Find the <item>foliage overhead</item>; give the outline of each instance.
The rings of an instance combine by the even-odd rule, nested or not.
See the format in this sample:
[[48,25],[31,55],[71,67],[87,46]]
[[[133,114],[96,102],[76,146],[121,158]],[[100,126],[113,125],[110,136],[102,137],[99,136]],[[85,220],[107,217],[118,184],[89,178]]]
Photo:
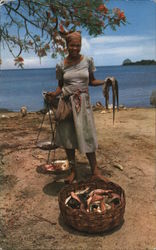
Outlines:
[[1,44],[6,45],[15,59],[15,64],[23,67],[24,59],[20,56],[22,52],[29,52],[32,50],[40,57],[46,56],[49,52],[53,58],[59,53],[62,55],[67,52],[65,41],[63,38],[64,32],[86,29],[90,36],[96,36],[104,33],[104,31],[108,26],[115,30],[121,23],[126,25],[126,18],[124,12],[118,8],[108,9],[108,0],[31,0],[18,0],[16,1],[6,1],[1,7],[1,14],[2,14],[0,30],[0,40]]

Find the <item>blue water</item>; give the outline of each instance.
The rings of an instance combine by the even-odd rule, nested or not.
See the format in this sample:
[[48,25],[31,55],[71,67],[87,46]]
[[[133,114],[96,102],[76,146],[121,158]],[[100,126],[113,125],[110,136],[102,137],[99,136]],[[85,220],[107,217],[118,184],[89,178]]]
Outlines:
[[[26,105],[29,111],[37,111],[43,108],[43,102],[42,91],[52,91],[56,89],[57,83],[55,76],[55,69],[26,69],[22,70],[0,70],[0,108],[5,108],[14,111],[19,111],[21,106]],[[156,66],[113,66],[97,67],[95,74],[96,79],[103,79],[109,76],[114,76],[118,80],[119,88],[119,103],[124,105],[128,107],[150,107],[150,96],[153,90],[156,90]],[[90,87],[91,104],[95,104],[99,100],[104,106],[105,102],[102,92],[102,87],[100,86],[98,87]]]

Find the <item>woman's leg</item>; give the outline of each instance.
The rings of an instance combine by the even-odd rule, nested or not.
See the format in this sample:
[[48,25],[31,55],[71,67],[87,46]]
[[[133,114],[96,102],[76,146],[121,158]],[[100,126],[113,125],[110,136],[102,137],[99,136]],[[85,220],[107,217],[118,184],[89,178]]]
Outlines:
[[75,149],[65,149],[66,153],[69,163],[69,164],[71,168],[71,172],[69,176],[65,179],[65,183],[72,183],[76,177],[76,173],[75,160]]
[[96,175],[100,173],[99,172],[97,165],[96,156],[95,152],[91,152],[93,153],[86,153],[86,155],[88,159],[91,169],[92,173],[92,175]]
[[95,177],[105,180],[103,181],[107,181],[109,180],[105,177],[103,177],[98,169],[96,158],[96,156],[95,152],[91,152],[93,153],[86,153],[87,159],[88,157],[89,164],[90,164],[93,177]]

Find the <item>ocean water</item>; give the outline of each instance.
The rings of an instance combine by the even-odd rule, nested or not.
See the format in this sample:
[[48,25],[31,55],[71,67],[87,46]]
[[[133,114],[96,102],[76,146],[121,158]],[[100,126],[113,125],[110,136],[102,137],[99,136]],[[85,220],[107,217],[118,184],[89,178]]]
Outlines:
[[[3,108],[14,111],[19,111],[22,106],[27,106],[28,111],[37,111],[43,108],[43,102],[42,91],[52,91],[56,89],[57,83],[55,75],[55,69],[51,69],[40,69],[8,70],[0,70],[0,109]],[[109,76],[114,76],[118,80],[119,88],[119,104],[122,104],[128,107],[150,107],[150,96],[153,90],[156,90],[156,66],[105,66],[96,68],[95,77],[98,79],[103,79]],[[91,98],[91,102],[94,106],[98,100],[105,106],[105,101],[102,92],[102,86],[96,87],[89,87],[89,90]],[[110,103],[112,103],[112,97],[110,93]]]

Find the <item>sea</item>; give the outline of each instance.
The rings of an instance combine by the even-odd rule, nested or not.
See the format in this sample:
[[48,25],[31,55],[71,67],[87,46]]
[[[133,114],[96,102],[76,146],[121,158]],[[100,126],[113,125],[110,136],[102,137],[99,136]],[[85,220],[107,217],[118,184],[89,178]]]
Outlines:
[[[0,71],[0,109],[6,109],[10,111],[19,111],[22,106],[26,106],[29,111],[38,111],[43,109],[43,97],[42,93],[48,91],[54,91],[57,86],[57,82],[55,72],[55,68],[43,68],[41,69],[25,69],[3,70]],[[95,76],[96,79],[105,79],[106,77],[113,76],[118,80],[119,92],[119,104],[128,107],[151,107],[150,102],[150,97],[153,90],[156,90],[156,65],[141,66],[143,65],[134,65],[132,66],[106,66],[96,67]],[[103,96],[102,89],[102,85],[97,87],[89,87],[90,96],[92,105],[96,105],[96,102],[100,102],[105,106],[105,100]],[[112,95],[110,89],[110,105],[112,102]]]

